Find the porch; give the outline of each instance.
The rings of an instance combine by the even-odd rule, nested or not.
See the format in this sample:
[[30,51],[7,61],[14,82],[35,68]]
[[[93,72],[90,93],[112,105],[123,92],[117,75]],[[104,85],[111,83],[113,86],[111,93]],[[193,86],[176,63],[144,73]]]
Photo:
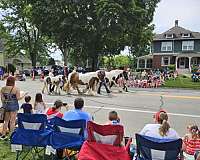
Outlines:
[[153,59],[153,55],[149,54],[149,55],[142,56],[137,58],[137,69],[152,69]]
[[189,70],[190,73],[192,70],[192,66],[199,66],[200,64],[200,54],[181,54],[176,56],[175,64],[176,66],[176,70]]

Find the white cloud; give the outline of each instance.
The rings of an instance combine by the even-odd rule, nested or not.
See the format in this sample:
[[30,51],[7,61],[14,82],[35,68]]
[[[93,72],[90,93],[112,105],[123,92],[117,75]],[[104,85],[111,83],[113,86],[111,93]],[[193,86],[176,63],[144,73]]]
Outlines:
[[174,22],[176,19],[179,20],[179,25],[187,29],[194,31],[200,31],[200,16],[199,18],[200,12],[200,0],[161,0],[161,2],[159,3],[155,13],[153,22],[155,25],[155,31],[156,33],[160,33],[165,31],[174,26]]

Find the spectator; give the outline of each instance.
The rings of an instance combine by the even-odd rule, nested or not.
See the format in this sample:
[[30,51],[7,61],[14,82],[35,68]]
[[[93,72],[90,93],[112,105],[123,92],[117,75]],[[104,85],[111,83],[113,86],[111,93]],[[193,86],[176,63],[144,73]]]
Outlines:
[[34,109],[36,114],[45,114],[46,106],[43,100],[42,95],[41,93],[37,93],[35,98]]
[[15,85],[15,78],[13,76],[9,76],[11,77],[8,77],[6,82],[6,86],[1,89],[1,95],[2,105],[5,110],[5,114],[4,119],[3,129],[1,137],[1,139],[6,139],[6,133],[8,128],[8,124],[10,124],[10,130],[12,133],[15,127],[16,116],[19,109],[19,105],[18,100],[23,99],[27,93],[26,93],[22,96],[20,96],[20,91]]
[[30,104],[31,98],[30,96],[26,96],[25,99],[25,103],[22,104],[21,107],[22,108],[24,113],[28,113],[29,114],[33,113],[32,109],[32,105]]
[[189,160],[189,157],[193,158],[193,155],[194,157],[196,151],[200,150],[200,133],[199,129],[197,125],[192,125],[187,127],[188,131],[188,134],[185,135],[183,139],[183,151],[186,153],[184,154]]
[[153,124],[148,124],[144,127],[140,133],[142,135],[143,135],[156,138],[163,139],[163,138],[170,139],[176,139],[180,138],[175,130],[171,128],[170,127],[168,120],[168,116],[166,111],[162,110],[161,110],[155,114],[154,119],[155,117],[155,122],[157,123]]
[[[63,119],[67,121],[74,120],[86,120],[86,125],[87,123],[87,122],[92,120],[92,118],[90,114],[84,111],[83,110],[84,104],[84,100],[81,98],[76,98],[74,102],[74,105],[75,109],[73,110],[68,111],[64,113]],[[87,137],[87,134],[85,129],[85,137]]]
[[118,113],[116,111],[112,111],[110,112],[109,113],[109,117],[108,117],[109,119],[109,123],[107,124],[118,125],[120,122],[120,118],[118,117]]
[[53,119],[51,118],[57,117],[62,118],[63,116],[64,115],[60,112],[61,110],[62,105],[63,107],[63,102],[60,100],[56,100],[53,107],[48,109],[46,113],[48,119]]

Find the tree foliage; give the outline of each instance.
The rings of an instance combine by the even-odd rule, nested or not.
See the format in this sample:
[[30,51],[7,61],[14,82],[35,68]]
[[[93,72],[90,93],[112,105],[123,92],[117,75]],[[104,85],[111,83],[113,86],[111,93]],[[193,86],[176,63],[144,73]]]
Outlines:
[[[152,21],[155,8],[159,0],[72,0],[68,1],[64,0],[29,0],[33,10],[33,17],[32,22],[46,35],[52,38],[59,47],[63,54],[65,63],[66,64],[68,63],[69,53],[74,55],[78,60],[79,55],[83,55],[80,57],[86,57],[90,59],[92,64],[93,69],[95,70],[99,55],[108,55],[119,54],[121,50],[123,50],[125,46],[130,46],[131,51],[133,54],[140,55],[147,50],[147,48],[152,38],[152,32],[153,26],[149,25]],[[70,52],[71,48],[72,48],[74,52]]]
[[41,33],[40,28],[39,28],[35,25],[31,23],[32,17],[32,6],[25,0],[1,0],[0,5],[0,9],[3,14],[2,22],[1,27],[1,32],[4,32],[3,37],[5,44],[6,55],[10,56],[14,55],[19,54],[23,52],[27,53],[31,60],[33,66],[37,66],[36,65],[37,58],[39,54],[47,53],[47,47],[46,49],[47,40]]

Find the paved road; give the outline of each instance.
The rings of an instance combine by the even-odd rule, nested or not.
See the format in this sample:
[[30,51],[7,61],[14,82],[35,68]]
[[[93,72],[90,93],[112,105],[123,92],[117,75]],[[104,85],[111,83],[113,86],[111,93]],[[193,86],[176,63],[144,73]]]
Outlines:
[[[108,112],[111,110],[115,110],[119,113],[122,123],[125,127],[125,132],[127,136],[133,136],[137,132],[141,130],[145,124],[153,122],[153,118],[152,117],[155,112],[159,110],[161,103],[160,99],[162,95],[164,103],[163,108],[169,112],[170,117],[170,121],[171,127],[175,128],[182,137],[186,131],[186,126],[191,123],[195,123],[200,126],[200,90],[191,91],[193,90],[169,89],[130,89],[130,92],[126,93],[118,93],[115,89],[109,97],[104,91],[103,95],[97,96],[82,96],[85,100],[85,110],[91,113],[94,117],[96,122],[101,123],[106,123],[107,121]],[[28,91],[34,102],[34,97],[37,92],[41,92],[42,84],[39,80],[34,81],[29,80],[25,82],[17,82],[17,86],[24,91]],[[44,94],[44,100],[50,107],[56,99],[60,99],[70,104],[72,109],[73,102],[77,95],[74,91],[70,96],[63,92],[61,96],[55,95],[51,95]],[[0,86],[4,85],[5,82],[0,81]]]

